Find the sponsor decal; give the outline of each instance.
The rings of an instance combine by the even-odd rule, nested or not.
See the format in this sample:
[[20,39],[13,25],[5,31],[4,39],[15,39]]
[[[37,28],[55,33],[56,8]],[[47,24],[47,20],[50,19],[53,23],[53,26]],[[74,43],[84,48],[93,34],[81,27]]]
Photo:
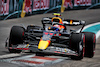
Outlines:
[[56,51],[59,52],[64,53],[75,54],[75,51],[69,50],[71,49],[63,48],[56,47]]
[[49,3],[50,0],[25,0],[25,6],[24,10],[27,14],[28,12],[32,13],[32,11],[42,10],[49,9],[49,5],[50,1]]
[[56,51],[64,52],[68,52],[69,54],[69,50],[68,49],[56,47]]
[[[23,9],[26,13],[30,12],[31,15],[32,13],[32,11],[37,11],[49,9],[51,8],[51,9],[61,5],[61,1],[62,1],[62,6],[60,7],[62,7],[61,11],[64,12],[64,9],[66,8],[70,9],[68,8],[73,9],[75,9],[73,8],[77,9],[81,9],[81,6],[87,7],[85,6],[90,6],[95,3],[96,5],[96,3],[100,3],[99,1],[97,2],[98,1],[87,0],[25,0],[25,8]],[[18,11],[22,10],[22,8],[24,0],[0,0],[0,15],[8,15],[10,12],[10,14],[16,11]],[[74,8],[76,7],[80,7],[78,8]]]
[[75,7],[78,6],[88,6],[92,5],[92,0],[65,0],[64,5],[65,9],[66,8],[70,7],[72,9],[75,5]]
[[45,35],[53,35],[53,33],[48,32],[44,32]]
[[93,3],[92,2],[91,0],[74,0],[74,6],[89,6]]
[[42,40],[46,40],[44,41],[49,40],[50,40],[51,36],[52,35],[43,35]]
[[9,0],[4,0],[0,1],[0,15],[5,15],[9,14]]
[[27,12],[25,13],[32,12],[31,6],[32,4],[31,0],[25,0],[25,9],[23,9]]
[[49,0],[34,0],[33,3],[33,11],[40,10],[44,10],[42,9],[46,10],[44,9],[49,9]]
[[26,45],[18,45],[17,48],[26,48],[30,45],[28,44]]
[[48,32],[44,32],[46,36],[47,34],[48,36]]
[[67,7],[73,8],[73,5],[72,0],[65,0],[64,4],[65,8],[69,8]]

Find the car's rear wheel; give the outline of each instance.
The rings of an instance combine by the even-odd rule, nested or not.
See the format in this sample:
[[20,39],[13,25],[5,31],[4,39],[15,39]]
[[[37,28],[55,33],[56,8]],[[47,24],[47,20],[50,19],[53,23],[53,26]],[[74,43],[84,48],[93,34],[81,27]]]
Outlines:
[[[19,26],[13,26],[11,29],[9,39],[9,47],[12,47],[13,45],[22,44],[23,43],[23,39],[25,30],[23,27]],[[9,52],[14,53],[20,53],[22,51],[20,50],[13,49],[9,49],[8,48]]]
[[96,39],[96,35],[94,33],[88,32],[83,33],[85,34],[85,46],[86,44],[85,49],[85,57],[87,57],[92,58],[94,55],[95,51]]
[[75,60],[79,60],[83,59],[84,55],[85,46],[84,41],[85,43],[85,38],[84,34],[80,33],[73,33],[70,38],[70,48],[78,53],[78,56],[71,56],[71,59]]

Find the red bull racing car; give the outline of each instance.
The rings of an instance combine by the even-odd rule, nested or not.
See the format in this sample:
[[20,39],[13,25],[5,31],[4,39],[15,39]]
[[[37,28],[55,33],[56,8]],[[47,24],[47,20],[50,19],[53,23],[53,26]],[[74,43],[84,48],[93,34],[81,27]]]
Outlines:
[[[95,49],[96,35],[94,33],[88,32],[82,32],[83,29],[85,25],[85,21],[79,20],[62,19],[62,18],[58,17],[62,14],[54,13],[55,17],[46,17],[41,20],[41,21],[43,25],[43,27],[38,26],[34,25],[28,25],[26,28],[22,26],[13,26],[11,29],[10,35],[7,39],[6,42],[6,46],[5,44],[6,48],[10,51],[8,52],[15,53],[19,53],[23,50],[27,50],[38,53],[41,53],[46,54],[44,53],[53,54],[64,55],[68,56],[72,59],[79,60],[83,59],[84,56],[92,58],[94,55]],[[80,30],[78,31],[70,29],[68,29],[68,25],[69,27],[69,28],[73,26],[81,26]]]

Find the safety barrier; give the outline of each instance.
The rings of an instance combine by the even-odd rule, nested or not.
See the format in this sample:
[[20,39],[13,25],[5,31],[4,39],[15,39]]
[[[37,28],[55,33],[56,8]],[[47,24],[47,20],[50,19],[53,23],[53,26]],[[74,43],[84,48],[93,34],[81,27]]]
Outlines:
[[[25,0],[25,6],[24,10],[26,13],[26,15],[30,15],[43,13],[54,12],[60,12],[62,1],[63,0]],[[6,20],[6,19],[15,17],[18,18],[20,17],[23,5],[24,0],[0,0],[0,20]],[[96,6],[100,5],[100,0],[65,0],[64,5],[64,6],[66,9],[67,10],[83,9],[87,9],[85,8],[89,9],[95,6]]]
[[100,0],[92,0],[92,5],[91,6],[87,8],[87,10],[92,8],[96,6],[99,6],[100,4]]

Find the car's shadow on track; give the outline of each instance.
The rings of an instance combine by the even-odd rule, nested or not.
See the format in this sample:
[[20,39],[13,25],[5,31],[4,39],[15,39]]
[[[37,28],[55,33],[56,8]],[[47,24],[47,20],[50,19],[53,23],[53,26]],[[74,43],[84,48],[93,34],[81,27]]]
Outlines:
[[0,55],[11,54],[9,51],[0,51]]
[[10,52],[6,51],[2,51],[3,53],[10,54]]

